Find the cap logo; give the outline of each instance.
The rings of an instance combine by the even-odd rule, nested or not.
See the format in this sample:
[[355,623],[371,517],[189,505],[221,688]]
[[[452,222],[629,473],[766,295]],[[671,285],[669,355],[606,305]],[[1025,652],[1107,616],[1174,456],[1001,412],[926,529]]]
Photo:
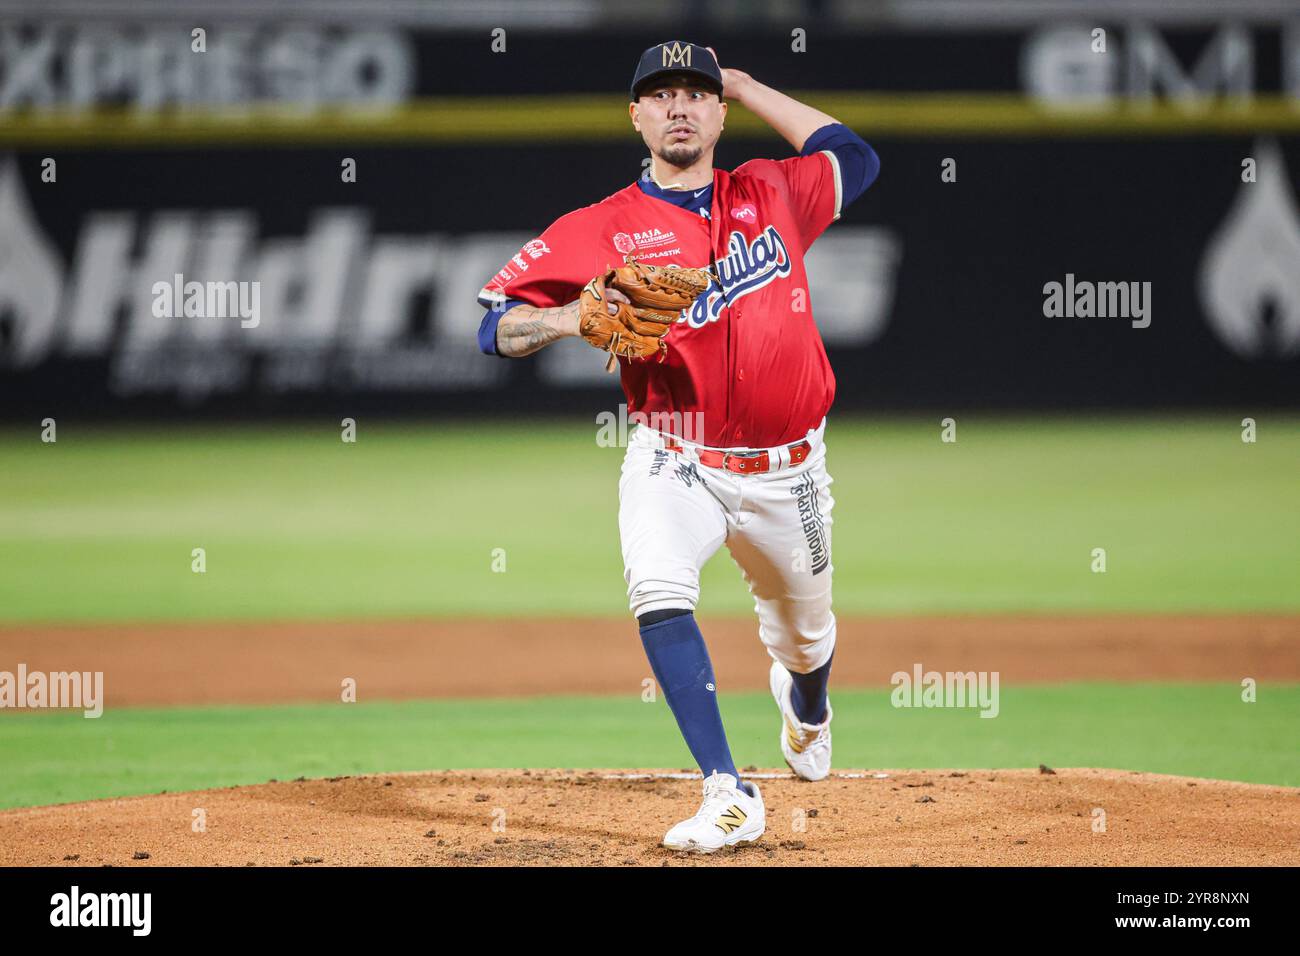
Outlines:
[[691,67],[692,48],[689,44],[684,46],[675,42],[670,46],[666,44],[662,45],[662,66],[666,68],[676,65],[684,67]]

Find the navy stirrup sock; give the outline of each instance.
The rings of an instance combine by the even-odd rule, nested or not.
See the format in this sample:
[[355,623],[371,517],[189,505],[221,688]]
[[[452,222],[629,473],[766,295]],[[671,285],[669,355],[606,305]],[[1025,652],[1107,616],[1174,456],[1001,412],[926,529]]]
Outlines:
[[833,651],[831,657],[820,667],[806,674],[790,672],[793,682],[791,690],[791,703],[796,714],[801,721],[808,724],[820,724],[825,720],[827,709],[827,688],[833,657]]
[[713,670],[705,642],[692,613],[688,611],[646,613],[640,617],[640,635],[649,662],[690,751],[706,778],[714,772],[729,774],[740,779],[728,746],[718,704]]

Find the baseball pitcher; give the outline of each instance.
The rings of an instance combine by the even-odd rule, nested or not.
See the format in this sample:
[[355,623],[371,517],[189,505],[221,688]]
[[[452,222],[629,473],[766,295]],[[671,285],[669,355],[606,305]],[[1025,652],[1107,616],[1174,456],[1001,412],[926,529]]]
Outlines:
[[[771,657],[770,686],[781,715],[780,748],[795,775],[814,782],[830,773],[832,711],[826,691],[837,634],[831,603],[831,498],[824,434],[836,383],[814,321],[804,257],[814,241],[876,178],[880,164],[872,148],[844,125],[734,69],[721,69],[713,50],[679,41],[657,44],[642,54],[631,83],[630,120],[653,155],[649,175],[599,202],[566,214],[522,248],[480,292],[479,301],[488,311],[478,332],[481,351],[507,357],[524,357],[563,337],[580,336],[618,366],[629,411],[643,413],[651,423],[632,432],[619,483],[619,523],[628,597],[651,668],[705,781],[699,813],[670,828],[662,842],[672,849],[707,852],[760,839],[766,827],[760,788],[740,777],[725,735],[709,653],[694,616],[701,568],[725,542],[754,596],[761,640]],[[712,167],[714,150],[727,119],[728,99],[737,100],[785,138],[800,155],[783,160],[755,159],[730,172]]]

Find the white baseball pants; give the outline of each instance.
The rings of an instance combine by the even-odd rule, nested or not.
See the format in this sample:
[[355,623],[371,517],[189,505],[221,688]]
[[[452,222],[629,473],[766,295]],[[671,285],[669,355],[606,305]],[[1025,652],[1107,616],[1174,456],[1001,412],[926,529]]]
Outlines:
[[825,664],[835,647],[836,624],[831,608],[831,514],[834,502],[828,488],[832,481],[825,468],[824,422],[806,435],[812,449],[803,463],[745,476],[693,462],[688,442],[683,452],[665,450],[662,433],[641,425],[632,433],[621,472],[619,521],[630,607],[634,615],[669,608],[694,609],[700,596],[699,571],[725,542],[748,584],[759,620],[759,637],[772,657],[794,673],[806,673]]

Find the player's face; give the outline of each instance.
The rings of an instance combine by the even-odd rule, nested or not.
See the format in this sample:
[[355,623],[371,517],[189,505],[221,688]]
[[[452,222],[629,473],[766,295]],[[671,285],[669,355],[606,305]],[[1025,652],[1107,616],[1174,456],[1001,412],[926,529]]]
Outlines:
[[668,79],[643,91],[639,100],[630,106],[630,112],[635,126],[652,152],[663,160],[679,168],[689,167],[713,148],[719,137],[728,106],[715,93],[686,77]]

